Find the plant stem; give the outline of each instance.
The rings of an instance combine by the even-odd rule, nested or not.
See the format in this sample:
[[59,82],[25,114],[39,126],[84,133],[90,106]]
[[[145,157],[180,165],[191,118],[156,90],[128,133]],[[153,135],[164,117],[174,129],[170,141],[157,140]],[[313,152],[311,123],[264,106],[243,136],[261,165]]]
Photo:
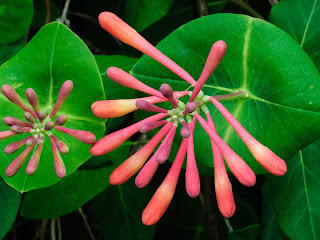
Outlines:
[[68,19],[67,18],[68,11],[71,0],[66,0],[62,13],[62,14],[58,21],[59,21],[64,24],[68,26],[70,25],[70,23]]
[[219,102],[232,100],[237,99],[243,99],[248,97],[248,94],[243,91],[237,91],[237,92],[229,94],[223,95],[219,95],[211,96],[215,99],[219,101]]
[[55,227],[55,223],[56,219],[54,217],[53,219],[52,217],[50,226],[51,232],[51,240],[56,240]]
[[196,0],[197,9],[199,17],[201,17],[207,15],[208,15],[208,6],[206,0]]
[[89,224],[87,220],[87,218],[83,211],[82,212],[82,208],[79,208],[78,211],[84,222],[90,236],[92,240],[96,240],[93,234]]
[[229,234],[230,233],[233,232],[233,228],[228,218],[224,217],[224,220],[228,229]]
[[58,240],[62,240],[61,224],[61,222],[60,217],[58,217],[57,220],[58,235]]
[[49,0],[45,0],[46,4],[46,17],[45,24],[48,24],[50,21],[50,4]]
[[261,15],[251,7],[247,4],[241,1],[237,0],[226,0],[233,3],[239,6],[245,10],[253,16],[257,18],[263,19],[264,20],[263,16]]

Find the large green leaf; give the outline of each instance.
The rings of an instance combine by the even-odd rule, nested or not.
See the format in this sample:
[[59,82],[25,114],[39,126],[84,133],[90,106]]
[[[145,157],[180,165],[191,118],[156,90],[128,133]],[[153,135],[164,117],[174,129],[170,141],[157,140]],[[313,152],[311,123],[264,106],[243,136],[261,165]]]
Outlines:
[[13,43],[4,45],[0,45],[0,66],[5,62],[8,60],[21,50],[25,45],[26,38],[24,37],[23,37],[17,41]]
[[306,240],[316,240],[320,238],[320,230],[319,226],[320,218],[320,192],[319,188],[320,182],[319,178],[320,166],[319,157],[320,159],[320,140],[317,140],[316,142],[303,149],[288,161],[288,170],[287,174],[279,178],[272,176],[269,177],[271,185],[273,200],[273,205],[277,215],[279,223],[282,229],[289,238],[293,240],[303,239]]
[[307,53],[314,62],[320,72],[320,48],[319,44],[320,38],[320,0],[283,0],[274,6],[271,11],[270,16],[270,22],[274,24],[285,31],[294,38]]
[[33,16],[33,4],[32,0],[0,0],[0,44],[6,44],[14,42],[26,34],[27,30],[31,24]]
[[[224,40],[228,46],[227,52],[221,63],[211,76],[203,88],[206,95],[227,94],[242,90],[249,94],[249,98],[236,100],[223,103],[239,121],[258,141],[267,146],[277,154],[286,159],[290,157],[300,149],[318,138],[320,133],[320,80],[319,73],[310,59],[295,41],[285,33],[267,22],[242,15],[224,14],[216,14],[197,19],[180,27],[158,44],[157,48],[185,69],[196,79],[200,76],[209,52],[213,43],[219,40]],[[186,90],[190,85],[148,56],[143,56],[134,67],[132,71],[133,75],[154,88],[158,89],[162,83],[169,83],[175,90]],[[250,166],[257,173],[266,172],[253,158],[249,151],[228,123],[212,105],[208,104],[212,116],[216,124],[218,133]],[[198,123],[195,130],[195,150],[197,159],[208,166],[213,166],[212,159],[207,152],[211,152],[211,147],[209,139]]]
[[21,194],[7,185],[1,178],[0,180],[0,232],[0,239],[3,239],[4,237],[11,228],[12,225],[15,220],[18,210],[20,206],[21,196]]
[[110,239],[117,235],[117,239],[126,239],[130,240],[139,239],[152,239],[155,231],[155,226],[144,226],[141,220],[141,217],[143,210],[152,196],[152,192],[149,186],[143,189],[137,189],[132,180],[130,180],[126,183],[118,186],[111,186],[95,198],[92,201],[92,208],[100,226],[104,239]]
[[134,28],[139,32],[143,30],[152,24],[160,19],[169,11],[172,4],[175,0],[125,0],[125,11],[124,15],[126,22]]
[[[70,30],[63,24],[56,22],[45,26],[39,31],[23,50],[10,60],[1,66],[0,71],[0,80],[1,84],[8,84],[14,87],[26,103],[25,90],[30,87],[34,89],[38,95],[40,104],[40,108],[44,110],[52,108],[56,100],[60,88],[63,83],[69,79],[73,81],[74,85],[72,93],[62,106],[57,115],[67,114],[69,120],[64,126],[74,129],[86,130],[94,133],[98,139],[102,137],[105,128],[104,121],[95,117],[91,111],[91,104],[96,101],[104,99],[104,93],[99,71],[93,56],[85,44]],[[52,152],[49,139],[46,139],[40,162],[38,169],[33,175],[29,176],[25,173],[26,162],[22,167],[18,173],[12,177],[6,177],[4,173],[6,168],[22,150],[10,155],[1,154],[2,163],[0,167],[0,175],[3,176],[6,182],[21,192],[43,187],[49,186],[61,180],[54,174]],[[68,154],[63,156],[67,171],[67,175],[73,172],[90,157],[89,149],[91,147],[82,143],[70,136],[53,129],[53,132],[56,136],[69,145],[70,150]],[[0,111],[2,117],[11,116],[23,119],[24,112],[15,105],[10,102],[1,93],[0,97],[1,101]],[[10,143],[26,137],[22,134],[2,140],[0,143],[1,150]],[[0,128],[1,131],[8,130],[8,127],[1,123]]]
[[259,224],[254,224],[256,225],[251,225],[245,228],[233,231],[229,234],[229,240],[256,240],[258,236],[259,230]]

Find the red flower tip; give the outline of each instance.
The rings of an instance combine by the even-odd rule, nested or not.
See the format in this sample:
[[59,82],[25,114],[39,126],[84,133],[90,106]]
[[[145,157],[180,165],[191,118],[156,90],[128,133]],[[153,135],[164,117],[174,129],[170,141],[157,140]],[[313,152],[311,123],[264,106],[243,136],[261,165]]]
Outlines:
[[54,140],[52,137],[54,135],[51,135],[50,137],[51,147],[52,145],[53,159],[54,167],[56,175],[60,178],[64,178],[66,175],[66,169],[63,161],[60,155]]
[[9,126],[15,125],[24,127],[28,127],[33,128],[33,125],[29,123],[22,121],[16,118],[7,116],[3,118],[3,123]]
[[157,153],[156,159],[159,164],[163,164],[168,158],[170,154],[173,141],[174,137],[175,136],[177,127],[175,126],[173,126],[168,134],[169,134],[168,138],[167,138],[165,143],[164,144],[159,150],[158,155]]
[[21,148],[21,147],[25,145],[27,140],[31,138],[33,138],[33,136],[29,136],[31,137],[28,137],[19,141],[12,143],[5,147],[4,152],[7,154],[11,154],[15,152]]
[[10,131],[16,134],[27,133],[29,133],[31,129],[26,127],[27,128],[25,128],[21,126],[14,125],[10,127]]
[[29,175],[33,174],[36,170],[38,167],[40,159],[41,154],[43,147],[43,145],[39,145],[36,151],[33,155],[29,161],[29,162],[26,169],[26,173]]
[[45,112],[41,111],[39,111],[38,114],[38,118],[41,123],[42,123],[45,118],[47,117]]
[[182,121],[183,127],[181,129],[180,133],[183,138],[189,138],[191,134],[191,130],[187,123],[184,121]]
[[77,130],[71,129],[65,127],[59,126],[55,126],[54,129],[56,129],[73,137],[86,144],[90,145],[95,143],[96,142],[96,138],[94,134],[90,132],[81,130]]
[[0,132],[0,140],[2,140],[9,137],[16,135],[16,133],[15,133],[10,130],[6,131],[4,131]]
[[173,94],[173,92],[171,86],[168,84],[162,84],[160,88],[160,91],[164,97],[168,99],[175,109],[176,107],[177,109],[177,102],[174,97]]
[[58,117],[54,123],[55,126],[60,126],[65,124],[68,120],[67,116],[66,115],[62,115]]
[[68,80],[64,82],[60,89],[57,100],[56,101],[55,105],[49,117],[51,119],[53,118],[60,108],[61,106],[68,97],[70,94],[73,88],[73,82],[70,80]]
[[145,123],[141,125],[140,124],[139,131],[141,133],[147,133],[153,130],[158,127],[163,125],[168,122],[167,120],[164,120],[156,122],[151,122]]
[[183,114],[185,114],[192,113],[196,110],[197,106],[194,102],[189,102],[186,106],[184,111]]
[[44,128],[46,130],[52,130],[54,128],[55,124],[51,121],[50,121],[47,123],[46,124]]
[[37,95],[33,89],[32,88],[28,88],[26,91],[26,96],[30,104],[33,108],[34,110],[37,115],[40,110],[39,103]]
[[151,103],[144,100],[137,100],[136,103],[136,107],[141,110],[143,111],[150,112],[158,112],[165,113],[169,112],[167,110],[160,107],[156,106]]
[[49,136],[53,139],[59,152],[62,154],[67,154],[69,151],[69,149],[67,145],[62,141],[55,136],[53,135]]
[[25,112],[24,115],[25,119],[33,124],[35,123],[34,118],[31,113],[27,112]]

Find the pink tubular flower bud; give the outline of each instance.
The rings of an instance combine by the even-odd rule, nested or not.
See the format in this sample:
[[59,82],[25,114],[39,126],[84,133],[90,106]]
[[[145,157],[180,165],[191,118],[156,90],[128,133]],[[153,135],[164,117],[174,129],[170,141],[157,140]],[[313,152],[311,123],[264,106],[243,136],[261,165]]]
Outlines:
[[52,147],[53,159],[54,167],[56,175],[60,178],[64,178],[66,175],[66,169],[63,161],[58,150],[54,140],[52,137],[54,135],[51,135],[50,138],[51,145]]
[[31,137],[28,137],[19,141],[12,143],[5,147],[4,152],[7,154],[11,154],[15,152],[21,148],[21,147],[25,145],[27,140],[31,138],[33,138],[33,136],[29,136]]
[[51,121],[50,121],[47,123],[46,124],[44,128],[46,130],[52,130],[54,128],[55,124]]
[[194,146],[193,135],[195,126],[196,118],[194,117],[193,116],[192,123],[189,123],[189,127],[191,128],[191,134],[187,142],[187,158],[186,173],[185,177],[186,181],[185,182],[186,186],[186,190],[189,196],[193,198],[197,197],[199,195],[200,191],[200,179],[195,157],[194,150]]
[[39,145],[37,148],[37,149],[30,159],[26,169],[26,173],[29,175],[33,174],[36,170],[39,164],[41,154],[43,147],[43,145]]
[[178,152],[174,161],[165,179],[156,192],[143,212],[142,217],[142,222],[146,225],[152,225],[158,222],[168,207],[173,197],[181,169],[186,154],[187,148],[187,139],[184,139],[182,142]]
[[195,112],[194,116],[195,116],[201,125],[220,150],[226,161],[231,171],[234,175],[239,181],[241,183],[246,186],[252,186],[254,185],[256,181],[256,177],[254,173],[241,157],[238,156],[220,137],[216,132],[212,130],[208,124],[199,114]]
[[218,110],[225,118],[237,133],[242,140],[248,148],[252,154],[254,158],[258,161],[260,165],[272,174],[280,176],[286,173],[287,169],[287,165],[286,165],[285,161],[280,158],[269,149],[260,143],[250,134],[247,131],[233,116],[221,103],[212,97],[209,97],[210,100],[215,106]]
[[31,146],[35,143],[35,139],[32,135],[31,137],[27,139],[26,144],[26,146]]
[[159,143],[165,136],[172,127],[173,123],[167,123],[148,143],[144,145],[141,149],[131,156],[114,170],[111,174],[109,178],[109,182],[113,185],[117,185],[121,184],[125,182],[131,177],[141,168],[152,152],[156,147]]
[[66,115],[62,115],[60,116],[55,120],[54,125],[57,126],[61,126],[65,124],[68,120],[67,116]]
[[163,164],[168,158],[170,154],[173,141],[173,140],[175,136],[177,127],[175,126],[173,126],[168,134],[169,134],[168,139],[166,139],[166,141],[163,145],[159,150],[158,155],[157,153],[156,159],[159,164]]
[[30,153],[33,148],[35,144],[35,142],[33,145],[28,147],[15,159],[10,164],[7,168],[5,172],[6,176],[10,177],[16,174],[24,163],[26,159]]
[[107,70],[107,74],[110,79],[122,85],[154,96],[161,98],[163,98],[162,94],[158,91],[148,86],[137,79],[130,74],[117,67],[109,67]]
[[3,118],[3,123],[9,126],[15,125],[24,127],[28,127],[33,128],[33,125],[29,123],[22,121],[16,118],[7,116]]
[[55,126],[54,129],[56,129],[73,137],[86,144],[90,145],[95,143],[96,142],[96,138],[94,134],[90,132],[81,130],[77,130],[71,129],[65,127],[59,126]]
[[141,133],[147,133],[153,130],[158,127],[163,125],[168,122],[167,120],[164,120],[156,122],[151,122],[145,123],[141,125],[140,124],[139,131]]
[[110,152],[118,147],[129,138],[134,134],[138,132],[139,128],[140,125],[151,121],[157,121],[167,116],[168,115],[164,113],[160,113],[145,119],[132,125],[118,131],[112,133],[106,136],[99,140],[91,147],[90,152],[92,155],[96,156],[100,156],[106,154]]
[[23,110],[30,113],[36,118],[37,118],[37,116],[34,111],[29,108],[23,101],[15,90],[11,86],[4,84],[1,88],[1,92],[12,102],[14,103]]
[[177,109],[177,102],[174,97],[173,94],[173,92],[171,86],[168,84],[162,84],[160,88],[160,91],[164,97],[168,99],[175,109],[176,107]]
[[46,113],[42,111],[39,111],[38,114],[38,118],[40,122],[44,122],[43,121],[46,117]]
[[167,110],[160,107],[156,106],[151,103],[144,100],[140,100],[136,101],[136,107],[141,110],[143,111],[150,112],[158,112],[165,113],[169,112]]
[[39,146],[44,144],[44,137],[40,137],[37,139],[37,143]]
[[226,43],[224,41],[220,40],[220,41],[215,42],[212,47],[206,62],[205,66],[201,75],[196,84],[191,96],[189,100],[190,103],[194,100],[209,77],[219,64],[226,53],[227,47]]
[[57,100],[56,101],[55,105],[49,117],[51,119],[53,118],[60,108],[61,106],[68,97],[70,94],[73,88],[73,82],[70,80],[68,80],[64,82],[60,89]]
[[2,140],[9,137],[16,135],[16,133],[15,133],[10,130],[6,131],[4,131],[0,132],[0,140]]
[[24,115],[25,119],[33,124],[35,123],[34,119],[31,113],[27,112],[25,112]]
[[174,62],[158,50],[144,38],[131,27],[117,16],[110,12],[104,12],[99,15],[99,22],[102,27],[112,35],[117,38],[121,41],[133,47],[146,54],[157,61],[162,64],[176,74],[189,83],[194,85],[195,80],[184,70],[180,67]]
[[[218,207],[222,215],[228,218],[232,217],[235,211],[236,207],[234,200],[232,189],[232,186],[229,180],[224,163],[222,155],[218,147],[217,147],[212,139],[210,139],[212,147],[213,154],[214,166],[215,189]],[[215,131],[214,123],[211,117],[210,113],[206,113],[207,121],[211,129]]]
[[189,113],[192,113],[196,110],[197,106],[194,102],[189,102],[186,106],[185,110],[184,110],[183,114],[185,114],[185,115]]
[[189,138],[191,133],[191,130],[187,123],[184,121],[182,121],[183,127],[181,129],[180,133],[183,138]]
[[38,114],[40,110],[39,103],[37,95],[33,89],[32,88],[28,88],[26,91],[26,96],[30,104],[33,108],[34,109],[36,114]]
[[62,154],[67,154],[69,151],[69,149],[67,145],[62,141],[55,136],[53,135],[49,136],[53,139],[59,152]]
[[31,129],[32,128],[25,127],[27,128],[25,128],[21,126],[14,125],[10,127],[10,131],[16,134],[29,133]]

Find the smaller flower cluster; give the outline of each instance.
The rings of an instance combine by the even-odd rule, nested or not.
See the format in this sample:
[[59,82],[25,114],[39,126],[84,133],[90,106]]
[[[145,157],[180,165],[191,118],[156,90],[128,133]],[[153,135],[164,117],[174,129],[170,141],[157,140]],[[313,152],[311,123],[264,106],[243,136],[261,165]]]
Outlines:
[[26,105],[14,88],[6,84],[1,87],[1,91],[5,97],[22,109],[24,112],[24,117],[28,122],[20,120],[14,117],[8,116],[3,118],[3,123],[10,126],[10,130],[0,132],[0,140],[19,134],[24,134],[29,133],[29,136],[19,141],[9,144],[4,150],[5,154],[11,154],[16,152],[24,146],[26,146],[25,150],[16,158],[11,163],[7,168],[5,173],[9,177],[16,174],[24,163],[31,152],[35,147],[36,149],[30,159],[26,168],[26,173],[30,175],[34,173],[38,167],[40,160],[41,153],[43,149],[45,138],[49,138],[52,148],[54,169],[56,174],[60,179],[66,176],[66,169],[60,154],[67,154],[69,151],[68,145],[54,135],[52,130],[55,129],[71,136],[86,144],[94,144],[96,139],[93,133],[87,131],[70,129],[62,126],[68,121],[67,115],[61,115],[54,121],[52,120],[64,102],[70,94],[73,88],[73,84],[71,80],[67,80],[61,87],[57,100],[53,109],[49,116],[49,109],[42,111],[40,109],[38,97],[36,93],[31,87],[26,90],[26,97],[33,109],[33,110]]

